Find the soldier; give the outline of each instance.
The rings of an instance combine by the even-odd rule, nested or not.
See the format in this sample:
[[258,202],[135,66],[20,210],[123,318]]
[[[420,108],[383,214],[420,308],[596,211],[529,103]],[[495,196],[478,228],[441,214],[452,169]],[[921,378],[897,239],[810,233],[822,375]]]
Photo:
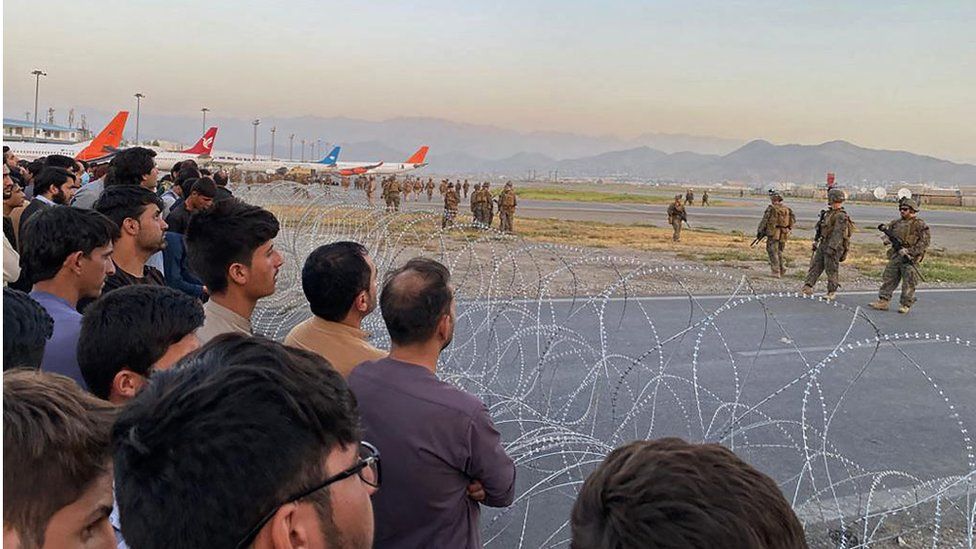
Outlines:
[[381,181],[381,186],[382,190],[381,195],[381,199],[384,201],[387,211],[391,211],[392,207],[392,203],[388,191],[390,182],[389,178],[383,178]]
[[776,191],[770,189],[769,194],[771,203],[767,208],[757,230],[757,239],[766,238],[766,248],[770,263],[772,277],[779,278],[787,273],[783,254],[789,234],[795,224],[795,216],[791,208],[784,205],[782,196]]
[[482,201],[482,190],[480,186],[476,185],[474,191],[471,195],[470,203],[470,207],[475,223],[480,223],[484,225]]
[[836,299],[836,292],[839,287],[839,264],[845,260],[849,249],[851,234],[854,226],[842,205],[845,199],[844,191],[840,189],[831,189],[828,194],[829,209],[822,211],[816,226],[816,231],[813,247],[813,254],[807,276],[802,291],[804,295],[812,295],[814,287],[820,275],[826,270],[827,276],[827,292],[824,298],[829,301]]
[[930,230],[924,221],[917,217],[918,205],[911,197],[900,200],[899,207],[900,217],[887,225],[887,231],[897,238],[900,247],[896,252],[893,241],[886,239],[893,246],[887,251],[888,263],[882,275],[882,284],[877,301],[869,304],[873,309],[887,311],[894,290],[901,281],[901,291],[899,313],[907,314],[915,301],[915,289],[919,276],[918,267],[930,242]]
[[707,190],[706,189],[703,193],[702,198],[702,206],[709,206],[709,195]]
[[367,199],[370,206],[374,206],[373,197],[375,190],[375,181],[373,177],[368,177],[362,184],[364,188]]
[[457,215],[460,199],[457,192],[454,188],[454,184],[449,184],[446,192],[444,196],[444,213],[442,223],[442,228],[446,228],[452,226]]
[[389,202],[389,207],[392,211],[397,212],[400,210],[401,201],[400,197],[401,187],[395,176],[391,176],[387,189],[387,194]]
[[428,200],[428,202],[432,201],[432,197],[435,186],[432,180],[432,178],[428,178],[428,180],[426,184],[426,188]]
[[490,189],[490,184],[487,182],[483,182],[483,195],[485,200],[484,205],[484,220],[487,226],[491,227],[493,223],[494,213],[494,208],[496,199],[493,198]]
[[513,223],[515,210],[517,206],[517,198],[511,181],[507,181],[502,191],[498,197],[498,205],[500,220],[500,230],[511,233],[514,232]]
[[669,224],[673,227],[673,242],[679,242],[682,225],[682,221],[687,221],[687,216],[684,206],[681,202],[681,194],[676,194],[673,204],[670,204],[667,211]]
[[685,205],[693,205],[694,198],[694,194],[692,189],[688,189],[685,196]]
[[412,184],[408,176],[401,185],[401,190],[403,201],[409,202],[410,198],[410,194],[412,189]]
[[446,192],[448,181],[447,179],[443,179],[440,184],[439,189],[440,194],[443,196]]
[[463,185],[463,199],[467,199],[468,194],[470,186],[468,181],[469,180],[465,179]]

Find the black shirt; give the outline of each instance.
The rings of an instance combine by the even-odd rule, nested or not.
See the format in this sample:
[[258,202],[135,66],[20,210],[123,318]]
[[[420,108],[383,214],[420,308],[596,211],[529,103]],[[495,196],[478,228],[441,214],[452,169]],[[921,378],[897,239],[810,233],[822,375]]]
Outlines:
[[150,285],[165,286],[165,278],[161,271],[148,265],[144,266],[143,276],[139,277],[133,275],[123,270],[115,265],[116,270],[114,274],[106,277],[102,292],[104,294],[115,289],[131,285]]
[[190,213],[186,208],[185,201],[174,205],[166,219],[168,227],[167,231],[183,234],[184,235],[189,221]]

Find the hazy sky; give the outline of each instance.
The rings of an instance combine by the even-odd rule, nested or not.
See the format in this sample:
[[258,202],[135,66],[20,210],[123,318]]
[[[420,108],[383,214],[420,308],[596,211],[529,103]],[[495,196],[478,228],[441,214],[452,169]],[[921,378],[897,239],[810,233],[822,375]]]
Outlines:
[[426,2],[254,2],[207,0],[154,2],[135,0],[104,2],[4,0],[3,5],[3,103],[5,116],[21,117],[33,105],[33,68],[50,73],[41,83],[42,105],[65,110],[70,106],[134,110],[134,92],[145,92],[144,112],[187,116],[205,105],[223,117],[314,115],[377,119],[408,115],[428,116],[528,130],[551,130],[630,137],[646,132],[685,133],[808,144],[842,138],[867,147],[903,149],[958,160],[976,159],[976,1],[816,1],[686,2],[558,1]]

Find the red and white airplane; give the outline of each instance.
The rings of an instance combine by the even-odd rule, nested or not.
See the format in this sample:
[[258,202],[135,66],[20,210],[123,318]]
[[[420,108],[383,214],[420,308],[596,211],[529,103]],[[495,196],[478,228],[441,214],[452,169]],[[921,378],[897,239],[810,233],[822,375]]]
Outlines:
[[13,153],[23,159],[32,160],[37,158],[54,154],[69,156],[79,160],[94,162],[107,160],[118,150],[128,115],[128,111],[120,111],[94,139],[78,143],[64,144],[14,141],[7,143]]
[[[425,145],[421,147],[403,163],[393,163],[379,162],[373,167],[369,168],[365,171],[358,171],[362,168],[343,169],[340,162],[337,166],[340,169],[339,174],[345,176],[368,174],[385,175],[392,175],[399,174],[418,169],[428,165],[425,160],[429,147]],[[349,164],[370,165],[371,163],[363,162],[361,163],[351,163]]]
[[217,127],[211,127],[206,132],[196,143],[194,146],[182,151],[163,151],[156,149],[157,153],[155,158],[157,166],[160,170],[168,170],[178,162],[189,159],[207,161],[211,159],[215,139],[218,129]]

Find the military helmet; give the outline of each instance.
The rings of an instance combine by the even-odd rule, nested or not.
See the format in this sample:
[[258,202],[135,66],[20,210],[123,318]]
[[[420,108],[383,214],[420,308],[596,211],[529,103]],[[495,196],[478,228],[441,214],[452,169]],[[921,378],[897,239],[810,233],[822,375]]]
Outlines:
[[681,200],[682,196],[680,194],[676,194],[674,198],[676,199],[674,200]]
[[844,202],[846,198],[846,193],[842,190],[837,188],[828,190],[828,202],[835,203]]
[[912,211],[917,212],[919,211],[919,207],[917,202],[913,199],[909,197],[905,197],[899,200],[899,207],[905,206],[910,208]]
[[782,200],[783,200],[783,198],[780,192],[774,189],[768,189],[768,194],[771,199]]

